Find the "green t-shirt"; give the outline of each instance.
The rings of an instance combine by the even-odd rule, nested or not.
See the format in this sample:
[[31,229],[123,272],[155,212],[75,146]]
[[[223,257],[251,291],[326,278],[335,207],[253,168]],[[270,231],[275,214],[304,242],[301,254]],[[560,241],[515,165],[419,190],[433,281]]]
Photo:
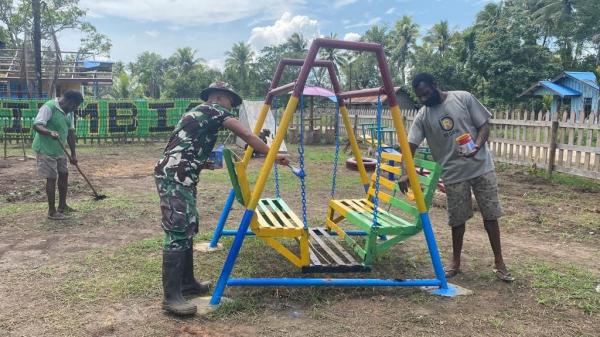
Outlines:
[[[67,140],[68,133],[69,129],[74,129],[74,116],[72,112],[66,113],[61,109],[57,100],[50,100],[43,105],[38,112],[33,125],[44,125],[47,129],[58,133],[60,141],[64,144]],[[37,153],[54,157],[59,157],[65,155],[58,141],[47,135],[43,135],[37,132],[35,132],[34,140],[32,146],[33,150]]]
[[208,159],[217,139],[218,131],[222,126],[224,121],[233,116],[229,110],[215,103],[209,104],[205,103],[198,106],[183,115],[171,136],[162,156],[157,163],[154,172],[154,177],[175,182],[185,186],[194,186],[197,184],[200,171],[203,164]]

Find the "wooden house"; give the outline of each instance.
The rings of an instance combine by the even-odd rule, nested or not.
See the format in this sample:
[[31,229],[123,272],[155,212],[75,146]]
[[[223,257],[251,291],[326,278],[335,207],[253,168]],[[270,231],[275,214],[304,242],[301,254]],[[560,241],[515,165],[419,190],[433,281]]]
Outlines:
[[600,89],[595,74],[591,72],[564,71],[553,79],[549,80],[540,81],[521,93],[520,96],[553,96],[550,112],[554,115],[558,111],[566,111],[570,114],[575,114],[578,119],[581,113],[585,114],[586,120],[590,115],[598,117],[599,107]]

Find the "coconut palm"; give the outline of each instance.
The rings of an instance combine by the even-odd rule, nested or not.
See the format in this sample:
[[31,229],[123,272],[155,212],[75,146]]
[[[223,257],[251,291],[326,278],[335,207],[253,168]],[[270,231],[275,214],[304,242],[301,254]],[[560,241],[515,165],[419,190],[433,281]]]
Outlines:
[[433,45],[442,56],[449,47],[451,34],[449,29],[448,21],[444,20],[438,23],[434,24],[429,30],[427,34],[423,40]]
[[405,84],[406,67],[410,58],[411,50],[415,44],[419,34],[419,25],[413,22],[411,17],[405,15],[395,23],[395,25],[390,35],[392,48],[391,57],[396,66],[396,69],[400,76],[402,84]]
[[302,34],[296,32],[291,35],[287,40],[285,44],[286,44],[287,50],[290,56],[298,58],[303,58],[307,50],[308,41],[304,39]]
[[196,57],[196,50],[189,47],[183,48],[178,48],[174,54],[170,57],[170,62],[178,72],[182,73],[186,73],[190,71],[199,64],[204,62],[204,60]]
[[254,59],[254,53],[252,50],[250,45],[243,42],[234,43],[231,50],[226,52],[225,68],[226,72],[236,74],[239,79],[238,89],[245,91],[247,88],[247,84],[251,69],[251,66]]

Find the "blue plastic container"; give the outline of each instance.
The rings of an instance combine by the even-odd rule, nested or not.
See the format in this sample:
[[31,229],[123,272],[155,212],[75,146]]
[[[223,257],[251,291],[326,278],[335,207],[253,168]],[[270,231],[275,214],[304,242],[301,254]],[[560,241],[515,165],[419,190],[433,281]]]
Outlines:
[[218,169],[223,168],[223,156],[224,144],[220,144],[212,151],[210,157],[209,155],[209,160],[214,163],[213,165],[215,169],[220,168]]

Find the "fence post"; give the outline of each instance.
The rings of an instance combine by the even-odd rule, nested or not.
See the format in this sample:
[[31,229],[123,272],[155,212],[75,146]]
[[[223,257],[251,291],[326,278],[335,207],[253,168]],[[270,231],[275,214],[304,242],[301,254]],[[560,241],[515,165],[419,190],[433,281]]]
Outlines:
[[355,109],[354,111],[355,115],[354,116],[354,127],[352,131],[356,139],[357,135],[358,121],[358,113]]
[[549,159],[547,171],[547,174],[550,179],[551,176],[555,166],[555,158],[557,145],[557,141],[558,129],[559,123],[557,118],[553,118],[552,120],[551,129],[550,144],[549,149]]

